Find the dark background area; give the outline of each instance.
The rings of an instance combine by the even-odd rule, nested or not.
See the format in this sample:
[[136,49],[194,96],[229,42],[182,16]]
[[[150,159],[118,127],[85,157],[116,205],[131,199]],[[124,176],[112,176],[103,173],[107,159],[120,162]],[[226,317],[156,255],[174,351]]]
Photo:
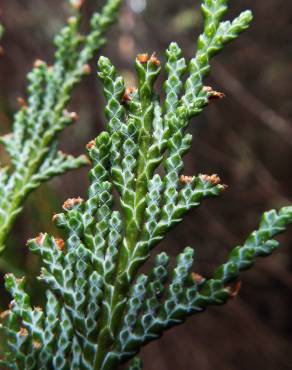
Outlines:
[[[285,0],[230,1],[230,17],[247,8],[253,9],[255,18],[251,29],[215,58],[211,75],[205,83],[226,94],[226,99],[210,105],[200,117],[194,119],[189,130],[194,136],[192,151],[185,158],[185,174],[217,173],[229,187],[221,198],[205,202],[201,208],[189,214],[181,225],[171,232],[160,248],[167,251],[174,258],[187,244],[196,248],[196,271],[208,277],[232,247],[243,242],[249,233],[258,226],[259,216],[264,210],[288,204],[292,194],[292,168],[291,164],[292,144],[292,2]],[[256,267],[242,276],[243,285],[239,296],[224,307],[209,308],[204,314],[189,318],[185,324],[166,333],[163,338],[145,347],[142,352],[146,370],[292,370],[292,298],[292,228],[280,238],[283,247],[270,258],[258,262]],[[1,20],[7,30],[1,43],[6,51],[0,59],[0,134],[9,132],[13,114],[17,107],[17,97],[25,94],[25,76],[36,58],[52,61],[53,51],[52,37],[62,25],[69,12],[65,0],[0,0]],[[134,84],[133,59],[138,52],[155,52],[164,61],[164,50],[172,39],[180,43],[186,57],[194,55],[196,38],[201,29],[202,21],[199,11],[199,0],[126,0],[119,21],[109,34],[109,43],[101,53],[110,57],[124,76],[128,85]],[[9,262],[27,275],[28,285],[37,304],[41,300],[34,279],[39,271],[39,260],[26,251],[26,240],[42,231],[58,233],[51,222],[52,213],[59,211],[64,199],[74,196],[85,196],[87,185],[87,169],[82,169],[58,178],[43,186],[28,198],[24,212],[16,223],[5,258],[0,261],[1,276],[11,269]],[[105,121],[103,113],[104,101],[95,71],[96,58],[93,64],[93,72],[75,91],[71,106],[80,116],[79,122],[61,134],[61,148],[69,153],[79,154],[84,152],[84,145],[103,129]],[[4,291],[1,277],[1,309],[7,305],[9,298]],[[88,15],[99,1],[88,0],[84,11]],[[0,153],[1,160],[6,161],[2,147]]]

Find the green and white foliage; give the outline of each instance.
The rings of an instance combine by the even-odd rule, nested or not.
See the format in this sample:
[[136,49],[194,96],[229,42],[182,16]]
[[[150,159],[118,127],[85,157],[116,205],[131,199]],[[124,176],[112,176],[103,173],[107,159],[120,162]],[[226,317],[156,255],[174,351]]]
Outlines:
[[12,133],[4,136],[0,139],[10,157],[11,167],[0,167],[0,252],[4,247],[5,241],[16,217],[22,209],[23,203],[28,194],[43,182],[67,171],[84,165],[89,162],[85,156],[73,157],[57,150],[57,144],[58,134],[69,125],[76,121],[78,117],[74,112],[68,112],[66,108],[70,100],[74,86],[81,81],[82,77],[90,72],[88,64],[96,52],[105,42],[105,33],[116,18],[118,10],[122,0],[107,0],[100,13],[93,14],[90,21],[90,30],[85,36],[80,33],[81,19],[81,6],[83,1],[79,0],[71,2],[74,10],[74,16],[70,17],[67,24],[59,33],[55,39],[56,50],[54,64],[51,66],[40,60],[36,61],[32,70],[28,75],[27,100],[19,99],[21,107],[14,117]]
[[73,369],[114,370],[122,363],[133,358],[129,370],[142,369],[142,362],[135,357],[143,345],[160,337],[165,330],[184,321],[189,315],[201,312],[209,306],[223,304],[236,293],[231,284],[237,281],[240,272],[250,267],[258,257],[270,255],[279,245],[273,238],[283,231],[292,220],[292,206],[264,213],[258,229],[249,236],[244,244],[233,249],[224,264],[216,270],[213,277],[203,278],[193,273],[194,250],[188,246],[181,252],[173,269],[169,268],[169,256],[165,252],[158,254],[148,275],[139,272],[154,248],[191,208],[198,207],[204,199],[218,195],[225,189],[216,175],[184,176],[183,156],[190,148],[192,137],[186,131],[190,118],[201,112],[210,99],[219,94],[204,86],[203,81],[210,69],[210,58],[248,27],[252,17],[250,12],[245,12],[231,22],[221,22],[227,9],[226,0],[205,0],[202,7],[205,20],[205,28],[199,39],[196,56],[187,64],[177,44],[172,43],[166,53],[166,80],[164,86],[165,99],[162,105],[154,86],[162,68],[156,55],[139,54],[135,63],[138,80],[138,89],[126,89],[123,81],[107,58],[100,58],[98,68],[107,101],[105,112],[108,121],[107,130],[86,146],[93,166],[89,174],[90,183],[87,201],[80,198],[68,199],[63,206],[64,212],[54,216],[55,224],[66,231],[68,238],[64,241],[43,233],[28,242],[29,249],[40,256],[44,266],[39,278],[48,289],[45,309],[33,307],[24,288],[24,281],[10,274],[6,276],[6,286],[14,298],[8,310],[2,315],[8,346],[3,366],[17,370]]

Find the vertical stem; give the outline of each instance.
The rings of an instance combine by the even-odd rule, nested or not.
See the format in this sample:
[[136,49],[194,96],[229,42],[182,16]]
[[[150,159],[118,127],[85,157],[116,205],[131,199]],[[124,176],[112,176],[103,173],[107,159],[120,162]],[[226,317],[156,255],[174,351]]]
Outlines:
[[148,164],[151,159],[148,154],[149,147],[152,139],[152,126],[154,114],[153,93],[153,85],[160,72],[160,65],[156,58],[152,57],[145,63],[141,63],[138,56],[136,63],[139,80],[139,93],[140,109],[136,112],[140,125],[138,140],[139,151],[137,159],[135,194],[135,198],[131,205],[132,211],[132,218],[125,224],[125,234],[119,255],[117,273],[117,277],[111,290],[106,289],[105,299],[106,303],[103,310],[102,314],[97,346],[97,353],[94,365],[94,370],[112,370],[116,368],[117,362],[113,360],[106,359],[111,350],[121,324],[127,298],[133,275],[129,276],[127,272],[132,256],[131,253],[139,239],[139,235],[142,229],[146,205],[146,198],[149,180],[151,175]]

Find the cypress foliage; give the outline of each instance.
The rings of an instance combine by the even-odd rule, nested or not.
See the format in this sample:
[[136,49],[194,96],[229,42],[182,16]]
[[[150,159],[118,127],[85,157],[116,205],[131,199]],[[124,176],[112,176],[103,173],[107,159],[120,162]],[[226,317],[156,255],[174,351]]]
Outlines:
[[69,125],[75,122],[78,118],[77,114],[66,110],[72,94],[72,90],[81,79],[90,72],[88,63],[105,42],[105,33],[116,18],[121,0],[107,0],[100,13],[93,14],[90,21],[90,29],[87,35],[81,35],[80,30],[82,0],[71,1],[75,15],[69,18],[67,24],[59,33],[55,39],[56,50],[54,63],[51,67],[41,60],[35,61],[32,71],[28,75],[27,100],[19,99],[20,107],[19,111],[15,114],[12,132],[0,138],[1,142],[10,156],[11,166],[0,168],[0,253],[4,248],[6,239],[18,214],[22,211],[24,201],[30,192],[37,188],[41,183],[47,181],[53,177],[64,173],[69,170],[78,168],[88,163],[87,156],[80,156],[76,158],[58,151],[58,134]]
[[[188,246],[178,255],[174,270],[169,268],[169,256],[165,252],[158,254],[148,275],[139,272],[154,248],[190,209],[197,207],[207,198],[217,196],[225,189],[217,175],[203,175],[187,176],[183,174],[183,157],[190,148],[192,137],[186,130],[191,118],[200,113],[210,100],[222,95],[204,86],[203,80],[209,74],[211,58],[249,26],[252,16],[247,10],[232,21],[221,21],[227,10],[227,0],[204,0],[202,6],[205,21],[203,33],[199,38],[195,57],[187,64],[178,45],[173,42],[166,51],[166,80],[164,84],[165,99],[162,105],[155,89],[155,83],[162,69],[161,63],[155,55],[139,54],[135,62],[139,88],[127,88],[108,58],[101,57],[98,64],[99,74],[107,101],[105,111],[108,123],[105,131],[87,145],[92,168],[89,174],[90,182],[87,199],[76,198],[68,199],[63,206],[63,212],[54,216],[55,224],[66,231],[68,237],[65,241],[46,234],[41,234],[27,243],[31,251],[41,256],[44,265],[40,277],[47,288],[46,308],[33,307],[25,290],[23,279],[16,279],[12,274],[6,275],[6,286],[14,298],[9,309],[2,314],[3,326],[7,336],[8,347],[4,364],[10,369],[72,369],[115,370],[119,364],[133,358],[129,370],[142,369],[142,361],[134,357],[145,344],[160,337],[164,331],[183,322],[189,315],[201,312],[211,305],[221,305],[238,292],[230,285],[237,280],[240,272],[251,267],[258,257],[270,255],[278,246],[275,236],[284,231],[292,219],[292,206],[264,213],[258,229],[250,234],[246,241],[233,249],[224,263],[216,269],[213,276],[205,278],[193,273],[194,250]],[[116,200],[112,194],[115,189],[119,193]]]

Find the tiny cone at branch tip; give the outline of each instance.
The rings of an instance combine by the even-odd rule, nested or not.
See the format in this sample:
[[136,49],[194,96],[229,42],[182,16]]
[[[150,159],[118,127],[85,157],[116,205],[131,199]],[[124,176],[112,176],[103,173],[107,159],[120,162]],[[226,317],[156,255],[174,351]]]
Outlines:
[[144,64],[148,62],[149,60],[149,54],[147,53],[141,53],[143,54],[139,54],[137,55],[137,59],[140,63]]
[[76,198],[70,198],[65,201],[62,207],[65,210],[71,210],[73,208],[77,205],[79,205],[83,203],[84,201],[85,200],[80,197]]
[[92,165],[92,163],[90,159],[87,155],[81,155],[80,158],[88,165]]
[[60,214],[53,214],[52,218],[52,222],[56,222],[58,218],[59,216],[60,218]]
[[213,90],[213,88],[209,86],[204,86],[203,91],[207,92],[208,93],[208,97],[210,101],[215,100],[222,99],[226,97],[226,95],[224,93]]
[[96,144],[95,140],[92,140],[86,144],[86,149],[89,150],[93,149],[96,145]]
[[74,121],[74,122],[78,120],[79,118],[78,114],[75,112],[70,112],[66,110],[64,112],[64,116],[68,117],[69,118],[73,121]]
[[201,174],[200,176],[202,180],[209,182],[213,185],[217,185],[220,184],[221,180],[219,176],[216,174],[211,175]]
[[235,286],[231,287],[229,286],[225,288],[226,292],[228,292],[229,295],[232,299],[238,296],[242,287],[242,283],[239,279],[235,284]]
[[198,284],[202,283],[204,280],[205,282],[205,278],[201,275],[195,272],[194,271],[191,275],[194,282]]
[[35,60],[35,61],[33,65],[34,68],[38,68],[46,64],[45,63],[45,62],[39,59]]
[[33,343],[33,348],[37,350],[41,348],[42,346],[41,342],[37,340],[35,340],[31,343]]
[[24,108],[28,107],[27,103],[25,99],[21,97],[19,97],[18,96],[17,101],[20,107]]
[[19,333],[19,334],[21,337],[25,337],[29,335],[27,334],[29,334],[27,329],[22,327],[21,326]]
[[152,63],[156,65],[156,66],[160,66],[161,64],[160,60],[158,59],[155,52],[151,55],[150,62]]
[[37,244],[42,245],[45,237],[45,234],[41,233],[34,239]]
[[64,251],[65,247],[65,243],[63,239],[59,238],[55,238],[55,242],[57,247],[60,251]]
[[132,99],[132,94],[136,92],[137,90],[137,89],[133,87],[128,87],[130,88],[126,88],[125,92],[122,98],[122,102],[125,103],[127,103],[131,101]]
[[193,179],[193,178],[194,177],[190,176],[181,175],[180,180],[181,183],[184,184],[188,184],[192,183]]

